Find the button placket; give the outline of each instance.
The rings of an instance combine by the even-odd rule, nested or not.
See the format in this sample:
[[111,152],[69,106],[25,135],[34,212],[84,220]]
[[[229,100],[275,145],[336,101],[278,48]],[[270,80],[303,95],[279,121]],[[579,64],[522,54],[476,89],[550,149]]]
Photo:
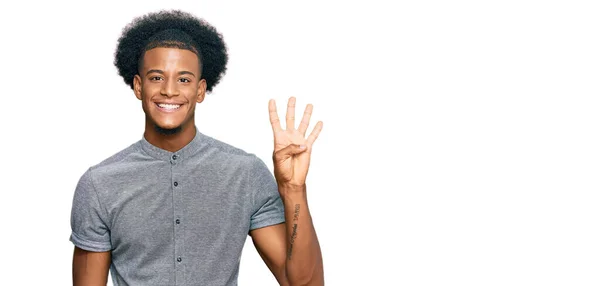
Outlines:
[[173,214],[174,248],[174,256],[176,261],[175,268],[176,281],[183,281],[185,273],[185,263],[183,263],[185,237],[184,239],[184,228],[182,224],[183,206],[185,200],[184,195],[185,195],[184,188],[185,184],[182,185],[182,170],[178,167],[181,166],[181,156],[177,154],[173,154],[170,156],[171,168],[171,188],[173,199]]

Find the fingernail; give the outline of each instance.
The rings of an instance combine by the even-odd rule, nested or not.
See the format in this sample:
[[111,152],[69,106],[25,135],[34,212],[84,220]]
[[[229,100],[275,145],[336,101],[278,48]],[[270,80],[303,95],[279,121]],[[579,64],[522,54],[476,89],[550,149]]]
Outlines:
[[300,145],[299,147],[300,149],[304,149],[307,147],[304,145]]

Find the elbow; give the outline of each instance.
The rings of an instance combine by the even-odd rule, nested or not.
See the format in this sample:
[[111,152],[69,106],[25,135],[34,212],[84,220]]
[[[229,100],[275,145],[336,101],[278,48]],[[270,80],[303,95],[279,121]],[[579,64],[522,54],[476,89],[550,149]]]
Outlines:
[[292,286],[319,286],[324,285],[323,271],[321,266],[320,268],[316,265],[309,269],[304,268],[297,271],[295,268],[292,272],[290,268],[286,269],[287,285]]

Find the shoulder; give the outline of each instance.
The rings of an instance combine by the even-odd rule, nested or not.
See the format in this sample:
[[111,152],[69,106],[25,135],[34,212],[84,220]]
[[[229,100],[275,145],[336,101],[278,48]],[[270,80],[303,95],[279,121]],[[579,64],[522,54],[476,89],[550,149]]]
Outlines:
[[101,174],[110,174],[114,172],[112,171],[126,169],[127,166],[132,166],[132,163],[149,160],[151,157],[143,153],[139,145],[140,141],[134,143],[103,160],[98,163],[94,164],[89,168],[84,176],[86,175],[90,177],[90,179],[94,178]]
[[259,181],[270,181],[273,177],[272,173],[266,163],[260,157],[255,154],[229,144],[206,135],[202,135],[202,139],[205,144],[202,158],[200,158],[202,164],[209,165],[211,170],[218,170],[219,174],[226,175],[242,175],[248,178],[251,184],[256,183],[257,177]]
[[216,157],[229,163],[233,161],[238,162],[238,163],[247,167],[251,167],[258,163],[262,163],[262,160],[255,154],[234,146],[230,144],[201,133],[201,138],[206,147],[206,153],[211,156]]
[[128,159],[132,159],[132,155],[134,156],[141,153],[141,149],[139,145],[140,141],[134,143],[120,151],[103,160],[92,167],[93,168],[101,168],[107,166],[113,165]]

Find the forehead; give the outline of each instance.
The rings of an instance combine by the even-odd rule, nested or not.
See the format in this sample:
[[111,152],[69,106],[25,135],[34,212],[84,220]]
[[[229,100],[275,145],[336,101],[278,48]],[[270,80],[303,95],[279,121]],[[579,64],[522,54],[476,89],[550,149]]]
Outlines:
[[143,62],[142,70],[159,69],[166,71],[171,70],[180,70],[199,71],[199,59],[197,55],[189,50],[174,48],[168,48],[160,47],[151,49],[145,52],[142,64]]

